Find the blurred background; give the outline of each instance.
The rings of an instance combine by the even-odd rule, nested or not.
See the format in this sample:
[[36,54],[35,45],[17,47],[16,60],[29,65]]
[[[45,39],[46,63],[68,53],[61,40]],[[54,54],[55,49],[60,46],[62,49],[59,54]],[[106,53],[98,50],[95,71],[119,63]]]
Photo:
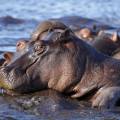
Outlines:
[[65,16],[80,16],[95,19],[111,25],[112,26],[119,27],[120,23],[120,0],[26,0],[0,0],[0,47],[0,51],[2,50],[6,50],[6,46],[8,46],[7,49],[11,51],[13,51],[15,47],[14,46],[19,38],[27,38],[29,37],[31,33],[40,21],[51,18],[57,18]]

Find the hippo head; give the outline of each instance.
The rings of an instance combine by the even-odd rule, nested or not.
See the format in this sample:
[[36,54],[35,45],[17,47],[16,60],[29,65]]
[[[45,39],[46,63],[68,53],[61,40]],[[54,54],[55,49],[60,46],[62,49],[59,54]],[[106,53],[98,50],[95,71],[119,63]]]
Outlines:
[[28,41],[24,39],[21,39],[17,42],[16,47],[16,51],[14,52],[4,52],[3,55],[3,61],[1,65],[0,66],[5,65],[7,65],[14,61],[26,52],[28,51]]
[[28,46],[29,50],[9,65],[1,67],[0,70],[0,87],[7,89],[8,89],[22,93],[30,92],[32,91],[36,91],[47,88],[51,88],[62,92],[66,91],[66,89],[74,87],[79,81],[84,71],[84,66],[86,50],[84,48],[84,43],[77,38],[70,29],[67,29],[63,31],[56,31],[51,33],[46,39],[40,40],[36,40],[29,42]]
[[54,31],[59,30],[64,30],[68,27],[67,26],[60,22],[53,20],[49,20],[41,22],[32,34],[31,39],[33,41],[46,39],[46,36],[47,38],[49,34]]

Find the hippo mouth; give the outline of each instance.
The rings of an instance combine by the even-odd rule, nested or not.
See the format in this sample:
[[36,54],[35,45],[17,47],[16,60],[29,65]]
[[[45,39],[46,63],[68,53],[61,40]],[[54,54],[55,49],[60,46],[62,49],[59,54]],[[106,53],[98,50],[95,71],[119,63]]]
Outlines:
[[0,69],[0,87],[4,89],[13,90],[25,87],[25,89],[29,89],[25,86],[29,86],[30,80],[30,78],[28,72],[27,72],[29,68],[37,62],[38,62],[39,57],[37,56],[34,55],[36,54],[31,55],[29,51],[28,53],[27,53],[23,55],[15,61],[12,63],[6,66],[1,66]]
[[33,88],[31,86],[30,88],[32,79],[31,77],[33,74],[34,69],[33,71],[29,72],[29,70],[32,70],[30,69],[35,67],[33,66],[42,60],[40,59],[45,55],[49,48],[49,46],[47,46],[43,45],[43,42],[38,42],[40,41],[33,43],[35,44],[30,43],[29,47],[29,51],[27,52],[17,59],[9,64],[5,66],[4,65],[0,67],[0,87],[4,89],[12,90],[15,91],[16,89],[18,93],[20,89],[22,92],[27,91],[27,92],[30,91],[34,91],[29,89]]

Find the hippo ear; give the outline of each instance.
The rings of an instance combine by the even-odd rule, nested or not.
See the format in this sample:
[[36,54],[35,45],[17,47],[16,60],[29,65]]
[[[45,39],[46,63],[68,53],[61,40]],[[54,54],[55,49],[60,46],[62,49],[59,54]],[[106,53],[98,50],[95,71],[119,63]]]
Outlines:
[[3,55],[5,60],[6,60],[7,63],[9,63],[12,59],[14,55],[14,53],[12,52],[5,52]]
[[26,46],[26,44],[28,41],[21,40],[17,42],[16,46],[16,50],[17,52],[24,49]]
[[111,37],[111,39],[114,43],[115,42],[118,40],[118,36],[119,37],[117,32],[114,32]]
[[68,28],[64,30],[60,35],[58,39],[59,42],[66,42],[70,40],[72,34],[75,34],[71,31],[72,30]]

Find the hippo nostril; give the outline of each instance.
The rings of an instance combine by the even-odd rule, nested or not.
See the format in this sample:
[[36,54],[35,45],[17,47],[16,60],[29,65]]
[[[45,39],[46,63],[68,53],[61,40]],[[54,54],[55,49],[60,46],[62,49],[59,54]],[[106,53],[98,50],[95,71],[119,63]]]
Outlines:
[[34,47],[34,51],[37,55],[43,53],[45,50],[45,46],[44,45],[36,44]]
[[35,49],[34,47],[35,51],[40,51],[38,50],[42,49],[42,46],[38,46],[40,45],[36,46],[35,45]]

